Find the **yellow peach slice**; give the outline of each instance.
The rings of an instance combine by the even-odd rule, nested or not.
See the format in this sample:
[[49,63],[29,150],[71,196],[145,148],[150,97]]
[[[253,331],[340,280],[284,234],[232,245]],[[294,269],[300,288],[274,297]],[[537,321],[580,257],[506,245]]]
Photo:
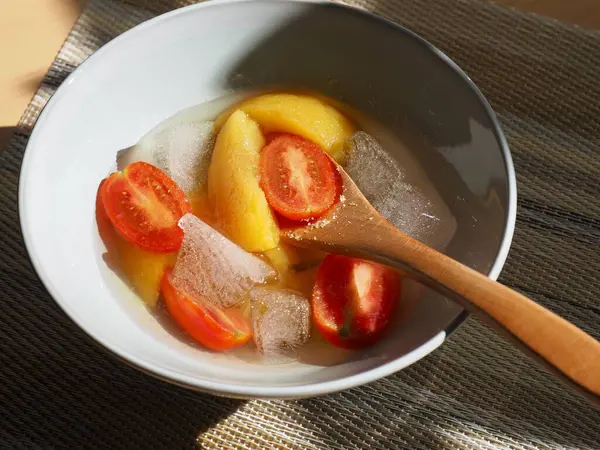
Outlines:
[[212,204],[220,229],[236,243],[247,251],[260,252],[275,248],[279,242],[279,228],[262,190],[259,185],[259,167],[260,151],[266,143],[257,123],[248,117],[245,112],[239,110],[231,114],[220,130],[216,141],[208,175],[208,197]]
[[[322,100],[313,96],[282,93],[260,95],[241,102],[236,108],[245,112],[255,121],[259,124],[265,133],[276,132],[287,132],[301,136],[314,142],[326,151],[340,163],[343,158],[343,150],[345,142],[356,130],[355,125],[335,108]],[[216,129],[222,126],[232,111],[227,111],[220,116],[216,122]]]

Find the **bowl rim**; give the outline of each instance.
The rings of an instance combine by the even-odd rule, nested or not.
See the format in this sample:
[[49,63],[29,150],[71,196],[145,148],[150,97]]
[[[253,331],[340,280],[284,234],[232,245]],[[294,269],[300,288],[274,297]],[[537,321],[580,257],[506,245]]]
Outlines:
[[[217,8],[227,5],[242,3],[271,3],[267,0],[214,0],[180,8],[155,17],[141,23],[109,41],[79,65],[61,84],[43,108],[35,124],[24,153],[19,177],[18,204],[20,227],[28,255],[39,278],[54,300],[71,320],[77,324],[94,342],[126,363],[154,377],[194,390],[222,396],[244,398],[274,398],[285,399],[311,397],[337,392],[369,383],[392,374],[414,363],[433,351],[466,320],[469,314],[465,309],[443,330],[409,353],[377,367],[339,379],[293,386],[270,387],[266,386],[250,386],[222,383],[199,379],[153,365],[114,344],[103,342],[102,338],[92,335],[79,321],[68,305],[58,300],[60,295],[37,258],[27,224],[28,220],[25,205],[26,192],[29,168],[34,155],[31,149],[37,146],[38,135],[53,108],[65,93],[65,88],[90,60],[95,61],[122,41],[172,18],[206,8]],[[420,36],[398,24],[367,11],[327,0],[279,0],[284,4],[300,3],[339,9],[345,13],[358,15],[367,20],[378,22],[381,26],[392,27],[436,55],[455,72],[462,77],[480,101],[492,124],[492,130],[501,149],[508,183],[508,208],[500,247],[488,275],[492,279],[497,279],[506,261],[512,241],[516,222],[517,194],[516,178],[511,153],[500,123],[492,108],[477,86],[463,70],[443,52]]]

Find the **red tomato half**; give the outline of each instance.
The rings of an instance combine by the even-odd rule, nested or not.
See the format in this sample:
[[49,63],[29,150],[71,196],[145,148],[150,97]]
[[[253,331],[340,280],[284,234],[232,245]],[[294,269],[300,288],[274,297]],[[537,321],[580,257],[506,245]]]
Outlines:
[[273,140],[283,136],[290,135],[289,133],[279,132],[271,132],[265,135],[265,137],[266,145],[272,142]]
[[289,219],[296,220],[314,219],[320,216],[332,207],[338,194],[338,179],[335,167],[327,155],[319,146],[308,140],[298,136],[280,133],[275,135],[261,151],[260,162],[260,184],[271,207],[281,215]]
[[145,162],[136,162],[127,166],[123,172],[116,172],[106,179],[101,188],[102,201],[107,215],[116,230],[126,239],[144,249],[159,252],[171,252],[179,249],[183,239],[183,231],[178,227],[178,222],[181,217],[192,210],[191,206],[185,194],[169,176],[159,169]]
[[371,262],[339,255],[328,255],[318,269],[312,297],[313,314],[316,325],[324,337],[334,345],[345,348],[356,348],[374,343],[382,336],[399,299],[401,286],[399,274],[391,269]]
[[175,322],[195,340],[204,346],[214,351],[223,351],[235,348],[246,344],[251,337],[250,325],[239,310],[235,309],[223,310],[206,303],[201,306],[191,300],[184,294],[174,288],[169,279],[171,270],[167,270],[161,282],[161,290],[167,309]]

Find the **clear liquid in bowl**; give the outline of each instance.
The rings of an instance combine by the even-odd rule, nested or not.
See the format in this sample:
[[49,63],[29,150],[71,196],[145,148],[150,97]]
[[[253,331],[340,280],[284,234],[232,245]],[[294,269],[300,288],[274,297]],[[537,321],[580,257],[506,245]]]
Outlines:
[[[423,170],[402,140],[382,124],[338,102],[331,103],[352,120],[360,131],[349,140],[352,152],[345,162],[345,169],[376,208],[402,231],[428,245],[441,250],[450,242],[456,229],[456,221]],[[119,171],[133,161],[144,159],[153,164],[172,167],[172,177],[188,194],[194,207],[194,214],[215,229],[220,230],[206,194],[206,174],[210,161],[215,138],[212,128],[219,115],[246,98],[266,93],[249,91],[230,95],[180,111],[154,127],[133,146],[118,152],[116,161]],[[161,328],[180,341],[199,351],[207,351],[174,322],[160,298],[155,307],[140,308],[139,291],[118,265],[123,263],[110,259],[103,241],[99,239],[99,251],[104,255],[100,268],[109,287],[128,313],[143,326],[159,324]],[[251,341],[244,346],[227,352],[228,357],[240,359],[256,364],[289,362],[295,359],[303,363],[324,366],[337,364],[353,357],[353,351],[335,347],[322,337],[311,320],[309,340],[293,350],[293,358],[265,358]],[[296,250],[290,276],[283,282],[281,272],[272,286],[294,289],[310,299],[316,272],[324,254]],[[401,299],[389,327],[402,326],[424,289],[412,280],[403,280]],[[258,254],[262,260],[272,263],[273,256],[267,252]],[[140,258],[136,253],[131,259]]]

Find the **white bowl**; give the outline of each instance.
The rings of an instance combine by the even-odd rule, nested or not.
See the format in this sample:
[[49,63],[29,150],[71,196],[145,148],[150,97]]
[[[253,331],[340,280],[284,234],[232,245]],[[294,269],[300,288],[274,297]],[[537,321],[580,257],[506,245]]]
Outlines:
[[94,201],[98,182],[114,168],[116,150],[130,146],[155,125],[182,109],[246,87],[288,86],[310,88],[339,99],[375,117],[402,136],[411,136],[409,147],[434,186],[440,191],[456,220],[457,229],[446,253],[496,278],[508,253],[515,221],[516,191],[511,156],[492,110],[474,85],[446,56],[410,32],[372,15],[329,3],[247,1],[208,2],[177,10],[139,25],[106,45],[69,76],[43,110],[28,144],[21,173],[19,203],[23,236],[36,271],[58,304],[84,330],[106,348],[142,370],[183,386],[226,396],[292,398],[318,395],[359,386],[404,368],[433,351],[466,316],[460,308],[430,292],[415,304],[409,318],[378,345],[345,360],[323,364],[302,362],[280,366],[264,366],[211,353],[186,344],[165,330],[105,266],[94,217]]

